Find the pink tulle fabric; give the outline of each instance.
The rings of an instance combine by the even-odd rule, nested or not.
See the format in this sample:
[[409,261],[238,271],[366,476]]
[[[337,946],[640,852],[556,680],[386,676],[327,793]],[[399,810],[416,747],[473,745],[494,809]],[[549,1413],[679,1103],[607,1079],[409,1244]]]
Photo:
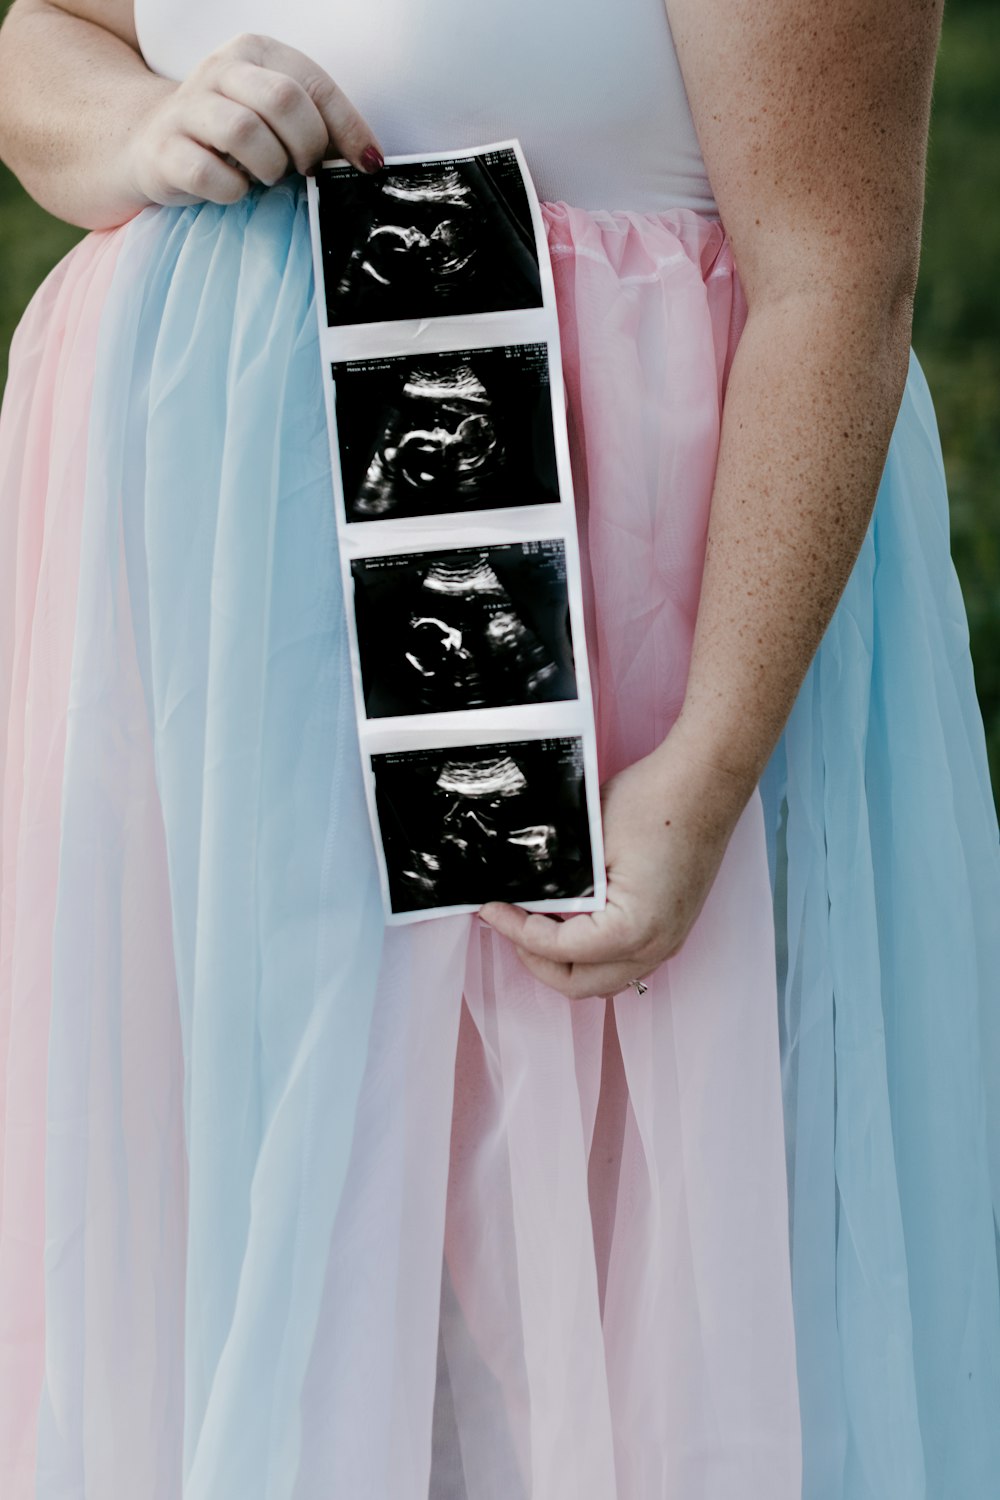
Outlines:
[[[468,1500],[491,1498],[498,1457],[493,1424],[476,1422],[474,1404],[501,1390],[518,1474],[532,1477],[509,1492],[559,1500],[800,1496],[799,1448],[776,1019],[772,906],[760,812],[755,800],[740,824],[703,914],[680,954],[650,979],[648,994],[568,1006],[522,971],[508,947],[485,929],[473,933],[460,1034],[448,1204],[445,1344],[460,1433]],[[698,598],[725,379],[745,313],[721,226],[682,211],[671,216],[591,215],[558,204],[545,210],[560,312],[577,504],[589,574],[588,618],[602,774],[605,778],[652,750],[667,733],[681,706]]]
[[0,1472],[5,1500],[26,1500],[35,1494],[35,1439],[44,1350],[43,1256],[46,1081],[51,987],[51,957],[59,851],[61,792],[87,457],[89,403],[100,323],[117,256],[116,237],[93,234],[44,283],[22,323],[12,353],[19,371],[3,407],[0,453],[0,704],[10,707],[0,744],[2,863],[0,941]]
[[[717,881],[684,950],[650,979],[648,993],[572,1005],[528,976],[505,943],[477,920],[451,919],[388,932],[367,1063],[295,1440],[296,1468],[271,1493],[307,1500],[352,1494],[391,1500],[647,1500],[800,1500],[801,1468],[775,988],[773,918],[761,810],[755,798],[738,826]],[[602,768],[606,777],[651,750],[671,728],[682,699],[697,603],[726,374],[743,308],[721,227],[694,215],[594,215],[557,205],[545,207],[559,302]],[[91,236],[60,268],[33,304],[20,333],[20,372],[0,428],[0,707],[6,707],[0,995],[0,1493],[8,1500],[56,1494],[36,1477],[35,1427],[44,1363],[43,1249],[49,1006],[64,749],[87,451],[88,394],[101,313],[116,261],[116,237]],[[179,1495],[183,1369],[177,1338],[119,1312],[172,1305],[162,1288],[183,1280],[183,1173],[175,1159],[176,1123],[156,1143],[128,1135],[128,1098],[103,1134],[100,1054],[91,1065],[90,1139],[126,1153],[138,1196],[116,1248],[94,1233],[83,1320],[92,1354],[59,1399],[90,1412],[87,1500]],[[150,981],[140,953],[163,966],[171,925],[158,829],[140,828],[124,864],[133,871],[147,846],[152,867],[129,943],[130,984],[144,995],[127,1045],[167,1110],[182,1092],[171,974]],[[152,746],[138,731],[126,741],[137,781],[152,786]],[[183,1495],[210,1496],[214,1477],[194,1467]],[[131,1288],[132,1254],[151,1284]],[[92,1144],[89,1168],[101,1197],[100,1165]]]

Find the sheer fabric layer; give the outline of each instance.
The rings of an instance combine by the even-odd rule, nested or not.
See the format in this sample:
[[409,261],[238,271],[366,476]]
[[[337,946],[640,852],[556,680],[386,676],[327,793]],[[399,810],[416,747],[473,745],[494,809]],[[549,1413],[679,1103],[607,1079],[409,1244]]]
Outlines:
[[45,1240],[46,1081],[51,997],[51,946],[56,902],[67,703],[74,641],[73,621],[80,568],[80,533],[87,459],[90,394],[98,335],[119,248],[112,236],[91,236],[46,280],[15,340],[11,358],[13,373],[0,420],[0,1472],[5,1496],[34,1493],[36,1416],[43,1369],[45,1322],[43,1255]]
[[[997,1466],[1000,1348],[994,1208],[998,1200],[997,844],[928,398],[914,369],[868,544],[757,800],[747,810],[705,911],[685,948],[639,997],[571,1006],[530,979],[488,929],[461,919],[383,934],[354,733],[303,203],[286,186],[232,208],[149,213],[118,235],[85,242],[43,290],[26,319],[0,439],[6,537],[0,668],[6,758],[0,1016],[4,1185],[0,1223],[0,1491],[13,1497],[310,1500],[346,1492],[381,1500],[730,1500],[906,1500],[980,1493]],[[604,775],[645,753],[670,728],[684,690],[727,367],[743,313],[722,231],[694,215],[585,214],[558,204],[545,209],[560,308]],[[56,598],[36,585],[59,504],[69,540],[49,553]],[[29,445],[24,410],[45,411],[53,390],[67,403]],[[63,335],[71,288],[86,336]]]
[[806,1498],[990,1495],[1000,1471],[1000,853],[982,726],[974,690],[964,606],[949,555],[947,495],[935,420],[927,385],[914,358],[868,537],[762,786],[775,874],[780,967],[780,1013]]

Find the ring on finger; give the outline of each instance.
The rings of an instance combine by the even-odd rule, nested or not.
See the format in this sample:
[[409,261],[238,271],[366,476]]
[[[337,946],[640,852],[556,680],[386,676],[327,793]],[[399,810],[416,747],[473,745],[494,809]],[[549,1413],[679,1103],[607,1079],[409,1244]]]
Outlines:
[[[625,987],[633,989],[638,996],[642,996],[648,992],[648,985],[644,983],[642,979],[637,978],[628,981]],[[616,998],[616,994],[624,994],[624,989],[613,994],[604,996],[605,1000],[611,1001]]]

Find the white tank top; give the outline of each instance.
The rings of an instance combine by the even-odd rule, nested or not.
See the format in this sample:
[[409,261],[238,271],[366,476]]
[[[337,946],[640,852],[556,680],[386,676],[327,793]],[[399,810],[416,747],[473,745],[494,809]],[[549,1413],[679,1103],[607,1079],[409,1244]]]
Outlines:
[[334,77],[369,120],[387,154],[458,148],[516,136],[522,142],[541,197],[589,209],[627,209],[644,212],[679,206],[716,213],[673,45],[664,0],[396,0],[362,0],[336,5],[318,0],[135,0],[136,27],[147,64],[161,75],[183,79],[203,56],[236,34],[248,31],[275,36],[312,57]]

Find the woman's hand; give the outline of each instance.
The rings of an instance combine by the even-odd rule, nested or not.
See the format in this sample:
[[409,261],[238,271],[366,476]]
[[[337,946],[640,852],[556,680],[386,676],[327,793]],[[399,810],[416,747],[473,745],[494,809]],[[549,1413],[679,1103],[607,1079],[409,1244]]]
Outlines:
[[271,186],[292,170],[307,173],[326,155],[344,156],[363,171],[377,171],[383,164],[382,152],[368,124],[331,78],[302,53],[267,37],[248,35],[235,38],[203,61],[185,81],[156,102],[132,139],[129,166],[134,193],[151,202],[171,206],[206,201],[229,205],[243,197],[254,180]]
[[713,764],[694,736],[680,722],[657,750],[609,781],[602,792],[608,895],[606,910],[560,920],[501,903],[488,903],[479,916],[515,944],[521,960],[537,977],[571,999],[616,994],[678,952],[699,913],[721,863],[728,841],[753,788],[753,780]]

